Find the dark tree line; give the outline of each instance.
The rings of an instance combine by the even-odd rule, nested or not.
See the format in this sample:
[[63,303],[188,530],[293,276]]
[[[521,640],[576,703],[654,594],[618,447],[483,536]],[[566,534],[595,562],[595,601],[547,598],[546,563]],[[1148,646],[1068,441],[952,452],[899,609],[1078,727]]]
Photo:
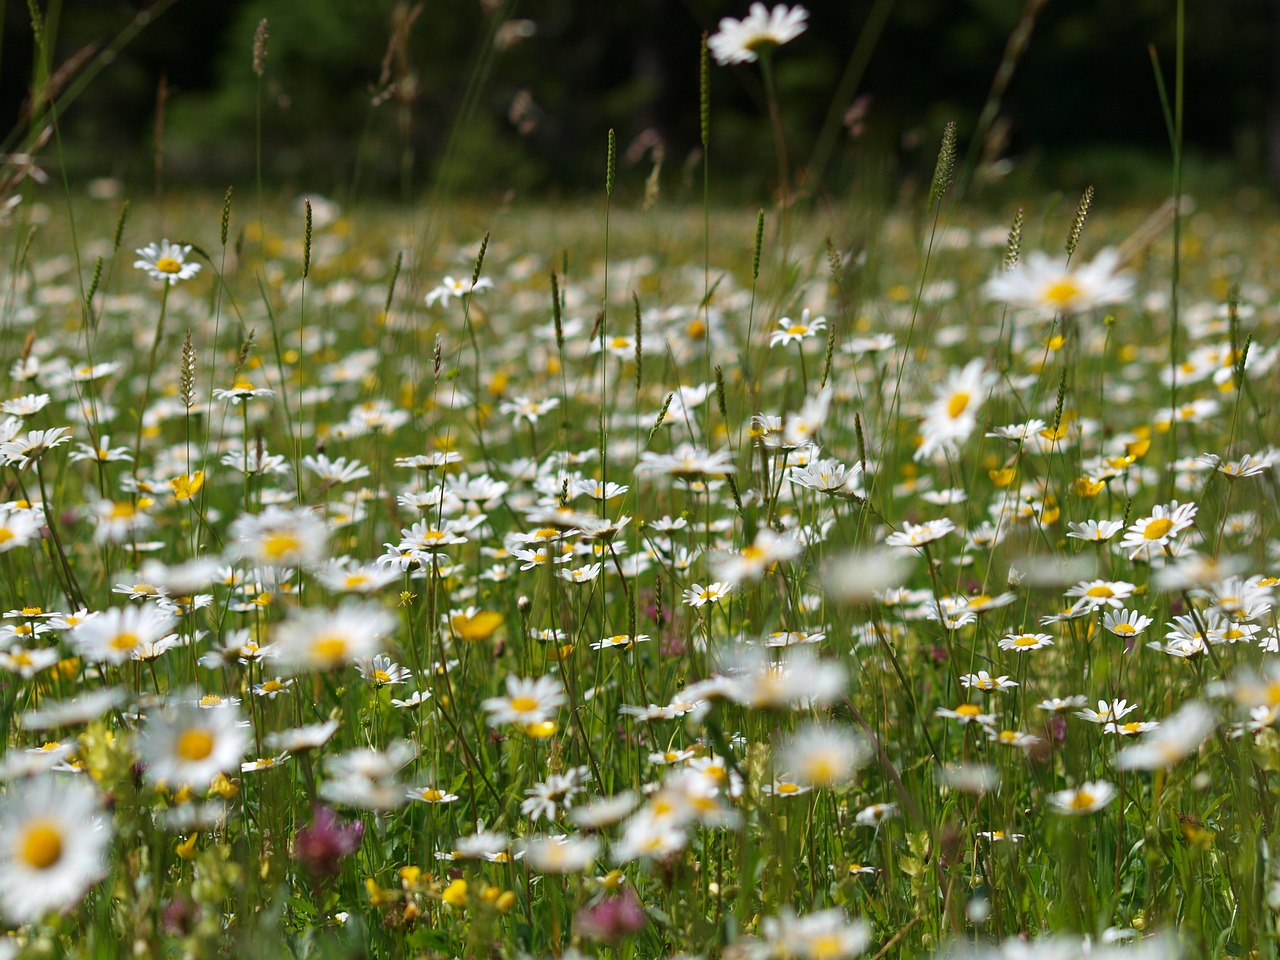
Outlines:
[[[698,147],[697,52],[699,35],[724,16],[745,14],[748,0],[433,0],[415,12],[415,0],[176,0],[108,66],[63,118],[73,173],[151,177],[158,94],[163,82],[165,171],[174,180],[242,177],[253,171],[255,115],[261,88],[265,176],[274,181],[307,177],[321,189],[415,190],[443,171],[470,189],[575,189],[596,183],[605,131],[616,127],[625,159],[647,168],[661,152],[667,173],[679,171]],[[948,118],[972,132],[1026,0],[895,0],[851,101],[833,104],[833,95],[876,0],[811,0],[811,29],[778,57],[778,78],[789,147],[802,164],[832,112],[847,119],[832,177],[850,177],[860,158],[873,154],[906,165],[926,163]],[[993,131],[1002,154],[1046,166],[1088,151],[1138,150],[1167,156],[1168,142],[1149,51],[1154,49],[1172,85],[1175,0],[1047,0],[1002,102]],[[1280,4],[1274,0],[1218,0],[1210,4],[1188,3],[1186,139],[1191,150],[1233,164],[1245,178],[1266,174],[1268,151],[1280,158]],[[758,71],[741,67],[712,70],[716,168],[723,185],[742,180],[754,191],[773,165]],[[55,61],[114,35],[144,4],[135,0],[63,0]],[[9,126],[18,121],[31,76],[31,33],[25,2],[5,3],[0,105]],[[270,22],[269,56],[261,87],[250,66],[253,32],[263,16]]]

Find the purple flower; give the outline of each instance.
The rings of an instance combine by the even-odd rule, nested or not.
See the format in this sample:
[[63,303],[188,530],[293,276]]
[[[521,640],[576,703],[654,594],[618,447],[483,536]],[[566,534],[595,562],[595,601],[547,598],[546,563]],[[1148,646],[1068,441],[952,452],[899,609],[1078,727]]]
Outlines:
[[364,824],[358,821],[342,824],[332,809],[322,806],[314,806],[312,824],[299,829],[294,838],[293,857],[316,875],[332,877],[339,873],[341,859],[353,853],[359,848],[364,832]]
[[603,899],[591,906],[582,909],[576,915],[575,924],[579,932],[589,939],[612,942],[620,940],[637,932],[645,926],[646,917],[642,904],[631,890],[625,889],[621,894]]

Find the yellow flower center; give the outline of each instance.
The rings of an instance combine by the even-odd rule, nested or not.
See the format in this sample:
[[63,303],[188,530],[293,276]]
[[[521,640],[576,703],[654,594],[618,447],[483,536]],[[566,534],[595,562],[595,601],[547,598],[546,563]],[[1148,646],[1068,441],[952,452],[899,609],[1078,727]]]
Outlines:
[[141,641],[139,637],[133,633],[126,632],[118,634],[112,638],[109,645],[115,650],[126,651],[134,649]]
[[133,518],[138,513],[133,504],[126,502],[114,502],[111,507],[108,514],[108,518],[112,520],[125,520]]
[[953,419],[958,418],[967,408],[971,400],[971,394],[964,392],[957,392],[950,397],[946,408],[949,417]]
[[796,794],[799,790],[799,786],[796,784],[788,782],[778,783],[775,791],[780,794]]
[[420,791],[420,795],[423,800],[430,802],[438,802],[443,799],[444,794],[441,790],[430,788]]
[[1126,623],[1122,623],[1114,625],[1113,630],[1117,635],[1128,636],[1135,634],[1136,630],[1132,624]]
[[518,696],[510,698],[510,706],[513,711],[520,713],[525,713],[532,712],[538,709],[539,703],[536,698],[528,696]]
[[1083,292],[1078,283],[1070,277],[1064,277],[1055,281],[1044,289],[1042,295],[1044,301],[1053,306],[1060,308],[1068,306]]
[[1035,636],[1029,635],[1022,635],[1014,639],[1014,645],[1018,647],[1032,647],[1037,645],[1039,641]]
[[808,955],[814,960],[834,960],[844,956],[848,953],[844,939],[837,934],[827,933],[810,939],[808,943]]
[[1104,584],[1100,584],[1089,588],[1086,592],[1086,596],[1097,598],[1111,598],[1115,596],[1114,590],[1110,587]]
[[26,617],[35,617],[43,615],[42,607],[34,606],[32,607],[22,607],[22,615]]
[[155,264],[156,269],[163,273],[172,274],[179,273],[182,267],[182,263],[171,257],[160,257]]
[[51,868],[62,858],[63,848],[62,836],[59,823],[51,818],[37,818],[30,822],[18,847],[18,853],[21,860],[30,867],[41,870]]
[[274,679],[263,682],[262,686],[262,690],[269,693],[278,692],[284,689],[284,685],[281,681]]
[[391,682],[391,676],[387,671],[378,669],[373,674],[375,681],[381,684],[386,684]]
[[1143,532],[1144,539],[1151,540],[1157,540],[1165,537],[1174,526],[1173,521],[1165,517],[1160,517],[1152,520],[1147,524]]
[[973,704],[965,704],[957,707],[955,712],[962,717],[975,717],[981,715],[981,708]]
[[206,759],[213,751],[215,742],[213,734],[204,728],[192,728],[182,732],[177,741],[176,752],[182,759],[193,762],[197,762]]
[[1094,796],[1086,790],[1079,790],[1071,799],[1069,805],[1073,810],[1087,810],[1094,804],[1095,800]]
[[0,545],[14,539],[15,535],[12,530],[7,527],[0,527]]
[[1140,731],[1141,727],[1141,722],[1128,722],[1121,726],[1122,732],[1126,734],[1134,734]]
[[318,638],[312,645],[313,658],[322,662],[334,663],[344,658],[347,651],[347,642],[345,638],[336,636]]
[[278,531],[267,534],[262,545],[262,555],[269,560],[279,561],[291,554],[300,550],[301,542],[297,535],[289,531]]
[[829,757],[816,757],[809,762],[807,772],[807,779],[815,785],[820,786],[830,785],[837,780],[839,771],[835,762]]
[[792,335],[803,335],[808,332],[808,328],[806,326],[799,324],[793,324],[787,328],[786,333]]

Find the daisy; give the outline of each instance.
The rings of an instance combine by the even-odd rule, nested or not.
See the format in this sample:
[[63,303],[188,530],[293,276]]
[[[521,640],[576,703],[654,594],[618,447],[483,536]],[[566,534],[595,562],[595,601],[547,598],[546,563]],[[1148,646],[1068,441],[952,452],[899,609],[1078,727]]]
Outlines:
[[232,406],[237,406],[241,403],[250,399],[272,397],[276,394],[273,389],[256,387],[253,382],[245,378],[241,378],[236,380],[230,388],[215,388],[212,392],[213,398],[229,401]]
[[861,809],[855,817],[855,823],[866,826],[876,826],[885,820],[890,819],[897,815],[898,809],[896,803],[874,803]]
[[460,796],[431,787],[421,787],[408,790],[407,799],[432,804],[441,804],[454,802],[458,800]]
[[265,738],[267,746],[273,749],[295,753],[324,746],[337,732],[339,725],[338,720],[329,720],[324,722],[270,733]]
[[205,710],[190,704],[180,704],[148,717],[140,739],[139,750],[144,766],[144,774],[150,782],[173,788],[186,786],[206,790],[217,774],[236,771],[248,745],[249,733],[239,725],[239,710],[230,706],[215,710]]
[[1121,637],[1129,637],[1141,635],[1153,621],[1152,618],[1140,614],[1136,611],[1125,608],[1119,611],[1110,610],[1104,615],[1103,626],[1108,632]]
[[10,786],[0,806],[0,909],[12,924],[35,923],[51,910],[71,908],[106,871],[106,852],[111,840],[110,819],[101,815],[99,794],[84,780],[65,781],[46,773]]
[[153,606],[132,607],[114,608],[101,612],[99,616],[84,621],[71,632],[71,639],[88,661],[119,664],[129,660],[136,650],[155,643],[168,635],[177,622],[172,615]]
[[270,699],[274,699],[282,693],[287,693],[294,683],[292,678],[273,677],[254,685],[252,689],[255,694]]
[[58,427],[46,430],[33,430],[0,443],[0,462],[15,466],[20,470],[41,458],[49,450],[71,441],[71,437],[68,428]]
[[1113,247],[1100,252],[1090,263],[1072,268],[1066,258],[1052,258],[1039,251],[1034,251],[1012,268],[997,273],[984,285],[984,294],[988,299],[1006,303],[1011,306],[1035,310],[1048,317],[1078,313],[1100,306],[1129,300],[1134,290],[1134,281],[1130,275],[1119,272],[1121,254]]
[[917,461],[933,459],[935,455],[954,457],[958,451],[958,444],[967,440],[977,425],[977,413],[996,384],[996,374],[986,370],[983,360],[975,359],[959,370],[953,370],[935,392],[935,399],[926,409],[920,428],[922,441],[914,456]]
[[803,546],[790,536],[777,533],[768,527],[760,527],[753,542],[735,554],[721,554],[713,560],[713,572],[721,583],[727,584],[731,588],[745,581],[760,580],[776,563],[797,558],[803,551]]
[[1088,520],[1083,522],[1067,522],[1068,532],[1067,537],[1098,543],[1107,541],[1123,528],[1122,521],[1104,520]]
[[1152,770],[1171,766],[1194,752],[1215,728],[1216,720],[1213,711],[1201,701],[1191,701],[1163,721],[1156,732],[1139,744],[1124,749],[1117,755],[1117,767],[1122,770],[1129,769]]
[[252,563],[272,567],[306,567],[318,565],[324,558],[327,536],[327,530],[324,521],[309,509],[286,510],[276,506],[268,506],[261,514],[242,514],[230,526],[231,537],[238,542],[239,555]]
[[605,638],[599,642],[590,644],[591,648],[595,650],[614,649],[626,649],[636,644],[650,641],[650,636],[641,634],[636,636],[626,635],[615,635]]
[[39,537],[43,521],[42,514],[34,510],[0,508],[0,553],[26,546]]
[[766,944],[769,957],[790,958],[797,960],[850,960],[866,951],[871,942],[871,927],[863,918],[850,919],[843,909],[833,908],[799,917],[787,909],[777,917],[765,918],[762,923],[762,934]]
[[805,340],[813,338],[820,332],[826,329],[826,317],[810,318],[810,311],[805,308],[799,321],[784,317],[778,320],[778,329],[771,333],[769,347],[784,346],[794,343],[801,343]]
[[546,874],[582,873],[591,867],[599,853],[600,841],[593,837],[572,837],[561,835],[548,837],[537,837],[527,840],[523,850],[525,861],[533,871]]
[[1085,783],[1074,789],[1068,789],[1050,794],[1047,799],[1057,812],[1072,815],[1078,815],[1096,812],[1106,806],[1116,795],[1116,788],[1108,782],[1099,780]]
[[954,709],[944,708],[937,708],[934,715],[943,718],[953,719],[963,725],[975,722],[985,726],[995,723],[998,713],[985,713],[979,705],[973,704],[961,704]]
[[411,679],[413,675],[411,671],[394,662],[388,657],[384,655],[378,655],[370,659],[364,659],[357,661],[357,668],[363,678],[373,686],[379,688],[383,686],[402,684]]
[[83,725],[99,718],[107,712],[123,703],[127,698],[125,691],[115,688],[103,688],[68,699],[55,701],[45,701],[41,708],[23,713],[17,726],[25,730],[44,730]]
[[950,519],[942,518],[919,525],[904,521],[902,530],[889,534],[884,541],[888,547],[923,547],[954,531],[956,527]]
[[808,12],[804,7],[797,5],[791,8],[778,3],[770,12],[763,3],[756,2],[751,5],[748,16],[740,21],[733,18],[721,18],[718,31],[707,39],[708,50],[720,65],[756,62],[759,53],[791,41],[805,31]]
[[992,842],[1000,842],[1007,841],[1013,843],[1017,843],[1025,839],[1025,835],[1016,833],[1011,833],[1001,830],[994,831],[979,831],[977,835]]
[[800,729],[781,747],[781,765],[790,772],[795,782],[814,787],[825,788],[838,786],[850,780],[855,772],[870,758],[870,749],[865,740],[848,729],[836,726],[811,724]]
[[988,740],[1004,746],[1017,747],[1029,747],[1041,742],[1039,737],[1032,734],[1016,730],[1008,729],[997,730],[992,727],[985,727]]
[[1017,682],[1012,680],[1007,676],[991,677],[987,671],[980,671],[976,674],[967,674],[960,677],[962,686],[987,691],[1004,691],[1019,686]]
[[1000,649],[1011,650],[1021,653],[1029,652],[1053,645],[1053,639],[1050,635],[1035,633],[1021,633],[1007,636],[1001,639],[998,643]]
[[797,783],[787,778],[783,777],[761,786],[762,795],[785,798],[799,796],[810,792],[812,787]]
[[1122,581],[1099,580],[1083,581],[1067,590],[1064,596],[1075,599],[1074,608],[1092,611],[1105,607],[1120,609],[1124,606],[1124,601],[1130,597],[1135,589],[1135,584]]
[[1102,724],[1120,719],[1137,709],[1138,705],[1136,702],[1131,704],[1125,699],[1120,699],[1110,702],[1099,699],[1097,711],[1087,708],[1077,712],[1075,716],[1093,723]]
[[1088,701],[1085,695],[1076,695],[1064,698],[1055,697],[1043,700],[1036,704],[1037,708],[1051,712],[1063,712],[1084,706]]
[[165,239],[158,244],[152,243],[135,251],[139,258],[133,265],[136,269],[144,270],[152,279],[163,281],[172,286],[183,280],[191,279],[199,273],[201,266],[198,262],[187,262],[186,258],[192,250],[192,246],[172,243]]
[[456,279],[452,276],[446,275],[440,284],[426,294],[425,302],[428,307],[438,303],[446,307],[453,298],[460,299],[477,292],[493,288],[493,282],[488,278],[480,278],[473,284],[469,279]]
[[549,820],[558,818],[559,808],[563,807],[567,810],[572,807],[574,797],[582,791],[582,783],[590,778],[588,767],[573,767],[564,774],[553,774],[543,781],[526,790],[526,799],[521,802],[521,812],[527,816],[534,822],[543,817]]
[[547,721],[566,700],[560,681],[548,676],[532,679],[520,678],[510,674],[505,679],[506,696],[489,698],[481,702],[482,708],[489,714],[488,722],[492,727],[512,722],[524,727]]
[[1176,500],[1167,505],[1158,505],[1153,508],[1152,514],[1137,521],[1128,528],[1120,544],[1121,550],[1129,550],[1129,559],[1135,559],[1140,555],[1149,560],[1151,548],[1164,548],[1177,535],[1192,525],[1198,507],[1193,503],[1179,504]]
[[295,672],[332,670],[373,656],[379,652],[385,638],[395,630],[399,620],[392,614],[376,604],[351,601],[333,610],[317,608],[300,608],[276,625],[272,648],[281,665]]

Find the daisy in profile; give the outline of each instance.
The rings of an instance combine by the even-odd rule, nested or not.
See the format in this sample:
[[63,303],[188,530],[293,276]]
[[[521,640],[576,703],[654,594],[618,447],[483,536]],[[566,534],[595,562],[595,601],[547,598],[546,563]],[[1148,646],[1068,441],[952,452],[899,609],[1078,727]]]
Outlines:
[[1116,788],[1108,782],[1099,780],[1085,783],[1074,789],[1068,789],[1050,794],[1048,799],[1056,812],[1072,815],[1081,815],[1095,812],[1106,806],[1117,794]]
[[770,11],[763,3],[756,2],[751,5],[748,16],[742,20],[727,17],[720,20],[718,31],[707,39],[708,50],[720,65],[756,62],[760,53],[791,41],[805,31],[808,11],[799,5],[790,8],[780,3]]
[[1129,769],[1153,770],[1171,766],[1197,750],[1217,724],[1213,710],[1200,701],[1191,701],[1160,723],[1157,730],[1137,745],[1125,748],[1117,755],[1117,767],[1122,770]]
[[48,912],[73,906],[105,872],[105,855],[112,836],[109,821],[100,814],[100,798],[86,778],[65,780],[48,773],[11,785],[0,805],[0,910],[12,924],[35,923]]
[[904,521],[902,530],[892,533],[886,537],[885,544],[890,547],[923,547],[956,530],[954,522],[947,518],[941,518],[918,525]]
[[248,744],[249,732],[240,726],[238,709],[229,706],[218,709],[204,709],[195,704],[185,703],[148,716],[139,747],[147,780],[173,788],[184,786],[205,790],[218,774],[237,770]]
[[369,661],[380,652],[384,639],[393,632],[397,624],[397,617],[374,603],[348,602],[334,610],[315,608],[300,609],[276,626],[273,648],[281,666],[297,672],[330,670],[361,661]]
[[1120,272],[1120,253],[1112,248],[1102,250],[1089,264],[1072,267],[1065,258],[1052,258],[1039,251],[1033,252],[1011,269],[997,273],[983,286],[987,299],[1005,303],[1014,307],[1034,310],[1047,317],[1079,313],[1104,305],[1126,301],[1132,297],[1135,283],[1130,275]]
[[152,243],[135,251],[139,258],[132,266],[147,273],[153,279],[165,282],[171,286],[194,277],[200,272],[201,266],[198,262],[188,262],[186,258],[192,250],[192,246],[172,243],[165,239],[158,244]]

